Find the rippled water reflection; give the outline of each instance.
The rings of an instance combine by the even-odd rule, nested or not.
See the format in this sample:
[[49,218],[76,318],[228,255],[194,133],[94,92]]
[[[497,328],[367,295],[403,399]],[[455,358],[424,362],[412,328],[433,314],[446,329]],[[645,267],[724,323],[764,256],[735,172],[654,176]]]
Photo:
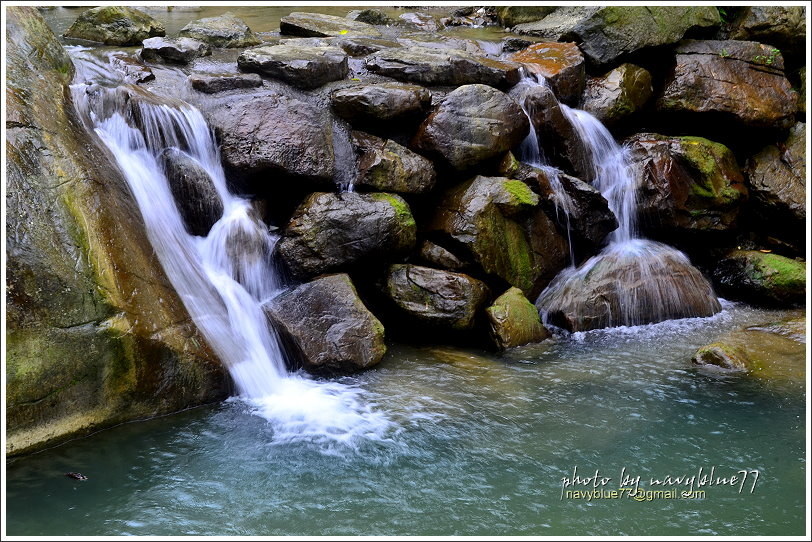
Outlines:
[[[394,346],[378,369],[345,381],[360,387],[392,423],[391,431],[344,443],[279,440],[266,420],[251,413],[251,406],[235,401],[146,422],[125,425],[7,465],[8,534],[62,535],[374,535],[401,534],[434,535],[802,534],[804,523],[804,385],[797,380],[710,376],[693,369],[688,361],[696,347],[716,339],[728,329],[771,321],[781,314],[731,307],[715,317],[580,334],[516,350],[502,356],[447,347]],[[585,476],[599,469],[615,489],[621,468],[647,478],[695,474],[700,467],[728,476],[740,469],[759,469],[760,478],[752,495],[727,486],[705,487],[705,500],[561,500],[561,481],[576,465]],[[63,477],[70,470],[89,476],[84,483]]]

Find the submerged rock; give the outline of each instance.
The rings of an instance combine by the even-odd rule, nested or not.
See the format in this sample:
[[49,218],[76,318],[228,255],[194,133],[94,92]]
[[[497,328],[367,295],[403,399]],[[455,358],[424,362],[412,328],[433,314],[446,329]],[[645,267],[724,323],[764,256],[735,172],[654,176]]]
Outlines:
[[806,264],[779,255],[757,251],[734,250],[721,259],[713,273],[715,282],[721,293],[726,297],[769,306],[797,306],[804,303],[806,296]]
[[651,97],[653,91],[651,74],[646,70],[638,66],[626,63],[611,71],[601,77],[588,79],[581,108],[590,113],[607,126],[613,126],[639,110],[646,104]]
[[520,143],[529,132],[529,121],[519,105],[503,92],[486,85],[477,84],[462,86],[449,93],[444,100],[421,125],[414,139],[415,146],[421,150],[441,157],[457,170],[466,170],[485,160],[496,157]]
[[471,54],[460,50],[441,50],[429,47],[427,43],[394,49],[384,49],[367,57],[364,63],[370,72],[391,77],[403,81],[426,85],[455,85],[483,84],[495,87],[510,87],[519,81],[519,66],[513,63],[505,62]]
[[600,254],[588,260],[577,268],[571,268],[560,274],[537,299],[535,305],[544,316],[546,322],[573,332],[610,327],[647,324],[678,318],[710,316],[720,311],[721,307],[710,284],[680,251],[659,243],[637,239],[623,244],[611,244]]
[[342,17],[316,13],[294,12],[280,19],[280,32],[284,34],[305,37],[355,36],[380,37],[380,32],[373,26],[363,22]]
[[220,16],[199,19],[186,24],[179,32],[179,36],[193,38],[204,42],[213,47],[224,48],[238,48],[259,45],[261,41],[242,20],[229,11]]
[[313,193],[299,206],[287,226],[278,247],[278,252],[296,277],[310,277],[376,259],[392,258],[402,255],[413,247],[416,241],[416,225],[408,206],[402,198],[394,194],[378,193],[365,194],[345,192],[340,194],[328,193]]
[[141,58],[151,62],[164,61],[172,63],[176,63],[185,64],[198,57],[210,55],[211,51],[210,47],[204,42],[191,38],[173,38],[156,37],[143,40],[143,47],[140,53]]
[[404,123],[421,121],[431,106],[432,97],[429,90],[417,85],[397,83],[381,83],[354,86],[336,90],[331,95],[331,104],[334,111],[341,117],[351,123],[369,124],[395,122]]
[[369,368],[377,364],[386,352],[383,325],[367,308],[359,297],[349,276],[344,273],[325,276],[283,292],[264,304],[263,308],[272,325],[299,363],[308,371],[319,373],[347,373]]
[[398,308],[419,322],[457,330],[473,329],[477,312],[487,299],[490,292],[484,283],[467,275],[407,264],[397,264],[390,267],[386,281],[386,292]]
[[597,65],[605,65],[614,62],[622,55],[646,48],[677,43],[688,31],[719,26],[720,20],[718,10],[711,6],[693,7],[671,6],[620,6],[596,7],[562,7],[538,21],[516,25],[512,31],[522,34],[544,37],[554,41],[575,41],[589,61]]
[[538,311],[534,306],[523,294],[518,288],[512,287],[494,301],[492,305],[486,309],[490,324],[493,339],[498,348],[502,349],[520,346],[533,342],[538,342],[550,336],[548,332],[541,323]]
[[207,119],[220,138],[222,158],[225,164],[246,173],[275,172],[307,178],[332,181],[335,169],[331,125],[320,110],[315,107],[295,99],[279,95],[271,95],[258,99],[250,96],[237,99],[226,99],[212,104],[207,110]]
[[104,43],[108,45],[139,45],[144,40],[151,37],[165,35],[165,29],[161,23],[145,13],[135,8],[123,6],[102,6],[83,11],[66,32],[64,36],[70,38],[75,38]]
[[630,168],[638,187],[639,213],[640,221],[652,230],[676,232],[690,230],[696,231],[727,230],[735,227],[742,205],[747,199],[748,192],[734,154],[724,145],[699,137],[676,137],[643,133],[629,138],[626,143],[629,149]]
[[747,41],[685,40],[676,49],[676,67],[666,81],[664,89],[657,103],[658,110],[671,113],[717,113],[741,125],[758,128],[789,128],[793,123],[797,105],[797,95],[783,73],[783,59],[779,50],[773,47]]
[[206,236],[215,222],[221,218],[224,209],[222,200],[211,178],[203,167],[189,155],[175,148],[169,148],[161,156],[171,192],[186,227],[187,232],[193,235]]
[[575,43],[542,42],[533,44],[509,57],[510,60],[524,65],[533,73],[543,76],[560,101],[570,104],[577,102],[584,90],[586,78],[584,57]]
[[248,49],[242,52],[237,61],[238,66],[242,71],[255,72],[273,78],[279,79],[299,88],[306,89],[312,89],[317,88],[331,81],[343,79],[348,73],[347,54],[337,47],[304,46],[288,44],[282,44]]
[[353,132],[353,143],[359,156],[358,169],[358,175],[354,185],[361,187],[367,187],[375,190],[408,194],[418,194],[430,191],[434,186],[436,178],[434,167],[431,161],[390,140],[386,140],[360,132]]
[[193,89],[209,94],[241,89],[248,88],[257,88],[262,86],[262,79],[259,74],[251,73],[201,73],[189,75],[189,80]]
[[785,141],[765,147],[748,161],[746,171],[750,190],[757,213],[769,224],[772,230],[785,231],[793,237],[803,237],[806,217],[806,123],[796,123]]

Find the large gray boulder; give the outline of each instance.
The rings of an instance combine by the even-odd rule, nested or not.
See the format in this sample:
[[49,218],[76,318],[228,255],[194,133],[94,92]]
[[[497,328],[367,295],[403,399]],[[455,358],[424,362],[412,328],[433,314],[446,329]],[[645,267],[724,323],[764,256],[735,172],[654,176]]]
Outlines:
[[175,148],[170,148],[162,153],[161,158],[171,192],[187,230],[192,235],[206,236],[215,222],[221,218],[224,208],[222,200],[211,178],[202,166],[188,154]]
[[140,53],[141,58],[146,61],[153,62],[165,62],[183,64],[188,63],[194,59],[203,56],[211,55],[211,49],[208,44],[196,39],[183,37],[177,38],[153,37],[143,41],[143,47]]
[[771,231],[779,231],[794,232],[795,237],[803,237],[805,228],[806,210],[806,124],[798,122],[794,125],[785,141],[766,146],[749,160],[746,169],[747,179],[755,210],[765,221]]
[[443,50],[428,47],[424,45],[419,46],[385,49],[368,56],[365,61],[366,68],[371,72],[391,77],[397,80],[425,85],[453,85],[484,84],[496,87],[507,88],[517,83],[520,77],[518,64],[493,59],[453,49]]
[[354,185],[380,191],[408,194],[417,194],[429,192],[434,186],[436,178],[434,167],[431,161],[391,140],[386,140],[361,132],[353,132],[353,143],[358,155],[358,175]]
[[513,28],[514,32],[546,38],[552,41],[573,41],[578,43],[581,50],[590,62],[597,65],[606,65],[614,62],[623,55],[647,48],[677,43],[688,32],[696,29],[720,26],[719,10],[711,6],[694,7],[670,6],[619,6],[595,7],[567,7],[559,8],[539,21],[520,24]]
[[142,11],[131,7],[121,6],[102,6],[83,11],[65,33],[64,37],[81,39],[103,43],[107,45],[138,45],[147,38],[165,35],[165,29],[161,23]]
[[414,320],[425,325],[438,326],[454,330],[468,330],[475,326],[477,313],[489,297],[489,290],[484,283],[467,275],[407,264],[396,264],[391,266],[387,274],[385,287],[386,293],[398,309]]
[[316,13],[294,12],[280,19],[280,30],[281,34],[305,37],[362,36],[373,37],[381,37],[380,32],[372,25],[357,20],[353,20],[348,18]]
[[147,418],[222,399],[227,395],[225,370],[196,331],[149,244],[140,213],[113,159],[93,134],[84,130],[69,96],[75,69],[66,51],[34,7],[9,6],[6,12],[7,99],[5,103],[7,167],[6,174],[6,302],[5,357],[6,451],[9,456],[28,453],[131,420]]
[[281,293],[264,304],[263,308],[273,327],[296,359],[306,370],[316,373],[347,373],[370,368],[377,364],[385,354],[384,329],[380,322],[367,308],[359,297],[350,277],[345,274],[335,274],[322,277]]
[[335,171],[331,124],[322,111],[306,103],[280,95],[268,95],[261,98],[250,96],[235,99],[227,98],[209,103],[204,112],[211,126],[215,129],[221,143],[222,158],[226,165],[246,173],[273,172],[318,180],[332,181]]
[[279,79],[301,89],[314,89],[332,81],[343,79],[348,73],[347,54],[337,47],[303,46],[288,44],[283,44],[247,49],[240,54],[237,63],[242,71],[259,73],[268,77]]
[[358,85],[336,90],[331,95],[331,104],[334,112],[352,124],[369,124],[382,123],[384,127],[389,121],[400,123],[414,121],[420,122],[431,107],[432,96],[429,90],[417,85],[398,83],[379,83]]
[[527,117],[518,104],[506,94],[488,85],[475,84],[462,86],[452,91],[421,125],[414,139],[414,144],[418,149],[441,158],[458,170],[464,171],[483,161],[497,156],[517,145],[526,137],[530,127]]
[[635,65],[626,63],[614,69],[600,77],[590,78],[587,82],[582,101],[581,108],[594,116],[604,124],[611,127],[618,124],[641,109],[651,98],[653,91],[651,74],[645,69]]
[[748,192],[734,154],[724,145],[700,137],[672,136],[645,133],[634,135],[626,141],[629,151],[630,170],[638,187],[638,214],[641,223],[653,231],[677,233],[689,231],[700,232],[729,230],[735,227],[743,204],[747,199]]
[[286,228],[277,249],[283,260],[296,277],[305,278],[350,267],[366,261],[394,258],[404,254],[414,247],[416,240],[416,225],[408,206],[402,198],[394,194],[380,193],[363,194],[352,192],[339,193],[313,193],[297,209]]
[[783,73],[783,59],[779,50],[773,47],[747,41],[685,40],[676,48],[676,65],[672,73],[666,80],[664,89],[656,104],[660,111],[677,114],[692,113],[716,113],[726,117],[736,125],[758,128],[788,128],[792,126],[797,108],[797,95]]
[[179,32],[179,37],[188,37],[202,41],[213,47],[224,48],[239,48],[259,45],[261,41],[242,20],[229,11],[220,16],[199,19],[186,24]]

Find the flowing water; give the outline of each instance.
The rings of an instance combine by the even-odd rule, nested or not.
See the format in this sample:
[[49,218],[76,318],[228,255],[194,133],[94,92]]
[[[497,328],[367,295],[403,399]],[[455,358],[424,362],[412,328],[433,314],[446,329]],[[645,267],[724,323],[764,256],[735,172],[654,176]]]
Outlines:
[[[388,431],[355,440],[351,446],[324,441],[290,440],[238,400],[154,420],[124,425],[9,464],[7,470],[7,526],[9,535],[609,535],[803,535],[804,526],[805,430],[804,351],[779,359],[784,366],[794,368],[795,377],[712,376],[693,369],[688,360],[698,346],[715,340],[728,329],[780,319],[783,314],[729,306],[715,317],[572,334],[500,356],[478,351],[439,347],[393,346],[377,369],[343,380],[373,398],[391,421]],[[756,488],[750,493],[752,474],[742,492],[728,485],[703,486],[704,496],[667,498],[650,491],[683,486],[653,486],[650,479],[696,475],[700,468],[728,478],[740,470],[759,470]],[[583,476],[611,477],[606,489],[617,489],[622,468],[645,488],[638,498],[592,499],[562,496],[562,478],[571,477],[574,467]],[[64,477],[72,470],[89,477],[82,482]]]

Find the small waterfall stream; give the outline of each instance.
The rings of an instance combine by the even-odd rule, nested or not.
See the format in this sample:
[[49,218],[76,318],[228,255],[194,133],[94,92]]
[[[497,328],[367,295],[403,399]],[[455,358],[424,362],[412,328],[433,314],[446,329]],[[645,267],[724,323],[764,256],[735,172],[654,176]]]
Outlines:
[[[214,135],[197,109],[179,100],[164,100],[132,85],[103,86],[94,81],[98,68],[88,68],[85,58],[75,58],[78,75],[72,89],[75,106],[89,130],[96,133],[118,163],[143,216],[148,238],[169,279],[199,330],[232,376],[240,398],[273,424],[276,441],[302,440],[351,442],[355,436],[378,438],[391,426],[360,388],[336,382],[314,380],[302,374],[288,374],[277,335],[269,325],[260,303],[279,293],[283,286],[274,268],[272,253],[277,239],[253,211],[251,202],[229,192]],[[208,174],[223,205],[223,214],[205,237],[189,234],[172,195],[161,155],[169,149],[186,154]]]

